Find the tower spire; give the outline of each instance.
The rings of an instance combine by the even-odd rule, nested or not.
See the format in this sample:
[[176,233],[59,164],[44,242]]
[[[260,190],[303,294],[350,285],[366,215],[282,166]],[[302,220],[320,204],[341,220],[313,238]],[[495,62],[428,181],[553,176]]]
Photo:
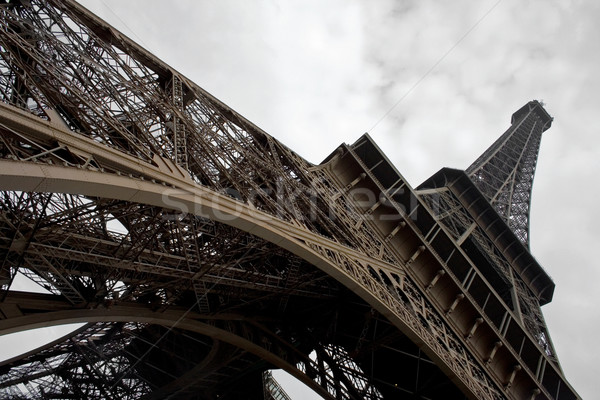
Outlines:
[[518,110],[512,116],[510,128],[483,153],[466,171],[471,179],[524,245],[529,247],[529,214],[532,186],[542,133],[550,127],[553,119],[538,100],[532,100]]

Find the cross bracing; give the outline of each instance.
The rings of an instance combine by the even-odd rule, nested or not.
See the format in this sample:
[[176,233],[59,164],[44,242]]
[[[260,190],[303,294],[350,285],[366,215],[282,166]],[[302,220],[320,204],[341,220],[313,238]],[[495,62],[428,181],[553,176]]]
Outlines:
[[466,170],[467,173],[524,245],[529,246],[529,214],[533,181],[541,139],[542,133],[551,126],[552,120],[539,101],[532,101],[514,113],[511,127]]
[[[395,398],[545,398],[578,399],[563,376],[541,319],[527,324],[525,316],[539,314],[514,307],[519,303],[536,309],[551,298],[552,284],[537,264],[523,265],[526,256],[512,258],[510,235],[499,241],[485,219],[454,237],[461,224],[444,225],[422,195],[414,191],[367,135],[352,145],[342,145],[320,165],[311,164],[77,4],[70,1],[12,2],[0,6],[0,178],[1,334],[61,323],[88,323],[65,339],[2,363],[0,390],[6,398],[263,398],[265,370],[283,368],[327,399]],[[508,302],[491,269],[478,268],[479,260],[505,259],[498,268],[513,271],[520,291],[528,294],[530,302]],[[48,291],[45,295],[11,291],[12,280],[20,273]]]

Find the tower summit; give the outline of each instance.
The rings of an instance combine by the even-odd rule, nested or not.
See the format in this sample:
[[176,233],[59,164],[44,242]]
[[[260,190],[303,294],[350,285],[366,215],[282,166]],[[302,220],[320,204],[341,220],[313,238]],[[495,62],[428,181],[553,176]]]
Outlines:
[[527,103],[513,114],[510,128],[483,153],[476,161],[467,168],[466,172],[501,217],[525,246],[529,247],[529,217],[532,187],[540,144],[542,133],[550,127],[553,119],[538,101],[534,100]]

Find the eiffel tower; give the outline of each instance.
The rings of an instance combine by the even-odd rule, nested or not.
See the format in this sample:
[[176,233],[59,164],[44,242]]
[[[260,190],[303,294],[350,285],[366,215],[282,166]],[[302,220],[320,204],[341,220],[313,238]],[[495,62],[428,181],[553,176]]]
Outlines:
[[[4,399],[288,399],[269,371],[282,368],[325,399],[579,399],[562,372],[539,307],[552,300],[554,283],[529,252],[529,210],[532,183],[541,136],[553,120],[538,101],[530,101],[513,115],[510,129],[465,171],[444,168],[417,188],[411,187],[367,134],[351,145],[342,144],[318,166],[310,163],[72,0],[11,0],[0,4],[0,334],[75,322],[83,325],[66,336],[20,356],[0,362],[0,396]],[[27,278],[45,292],[10,290],[16,277]]]

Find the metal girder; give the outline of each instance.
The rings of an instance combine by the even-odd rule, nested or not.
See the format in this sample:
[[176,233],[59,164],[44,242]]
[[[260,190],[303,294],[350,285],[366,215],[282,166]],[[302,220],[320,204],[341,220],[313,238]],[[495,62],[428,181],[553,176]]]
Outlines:
[[[266,225],[258,224],[271,217],[264,215],[255,219],[256,227],[248,228],[248,221],[242,226],[240,219],[247,218],[251,221],[246,215],[256,215],[259,211],[250,209],[230,198],[213,194],[213,201],[209,205],[219,210],[213,214],[224,218],[226,210],[237,209],[234,214],[237,218],[227,222],[245,228],[254,234],[267,236],[281,247],[286,248],[293,252],[302,254],[302,258],[323,269],[327,268],[328,275],[332,276],[360,295],[368,297],[370,302],[387,315],[390,311],[401,318],[396,317],[396,321],[404,330],[409,329],[415,337],[421,340],[428,337],[423,346],[432,346],[435,350],[434,355],[442,356],[446,350],[439,345],[433,333],[429,333],[430,327],[428,323],[426,329],[422,326],[417,316],[403,306],[394,289],[390,291],[375,278],[369,273],[367,265],[371,265],[383,273],[395,274],[399,278],[404,275],[397,267],[389,266],[376,259],[371,259],[350,249],[308,232],[302,232],[298,227],[288,225],[278,220],[268,221],[269,234],[262,233]],[[83,185],[89,185],[96,181],[93,176],[101,177],[103,173],[74,170],[85,175]],[[45,179],[56,169],[56,176],[64,176],[63,167],[45,167]],[[441,335],[453,342],[446,329],[440,326],[441,330],[436,335]],[[466,367],[473,361],[467,361],[468,364],[452,363],[454,369]],[[273,236],[278,226],[281,230],[280,239],[274,240]],[[71,176],[70,181],[72,190],[77,187],[76,180]],[[426,319],[434,316],[436,311],[426,311]],[[146,197],[139,186],[136,196]],[[162,186],[148,183],[149,187],[156,186],[162,190]],[[184,201],[185,192],[177,201]],[[421,303],[422,301],[415,297],[414,302]],[[85,194],[85,190],[74,189],[81,192]],[[108,190],[98,190],[106,194]],[[462,357],[468,357],[466,353],[462,353]],[[209,209],[205,207],[204,212],[208,213]],[[203,199],[202,195],[194,198]],[[416,290],[411,297],[417,295]],[[407,327],[406,323],[410,323],[410,328]],[[486,396],[482,390],[481,395]],[[21,170],[21,176],[25,175]],[[438,319],[437,324],[442,322]]]
[[[335,363],[329,357],[327,367],[303,354],[277,335],[255,321],[249,321],[245,315],[224,314],[208,318],[196,312],[172,307],[168,310],[154,311],[150,307],[137,304],[113,304],[108,307],[73,309],[69,303],[56,296],[23,293],[10,295],[6,302],[17,305],[22,311],[35,310],[34,313],[0,320],[0,335],[18,330],[67,323],[89,323],[108,331],[116,323],[129,324],[128,337],[140,337],[144,326],[158,325],[179,331],[186,331],[200,334],[221,342],[225,342],[250,353],[276,367],[285,369],[325,398],[339,399],[346,398],[360,399],[366,397],[347,394],[352,388],[348,381],[344,387],[338,386],[331,391],[334,377],[328,368],[337,368]],[[1,390],[26,381],[34,381],[55,375],[60,371],[86,366],[91,369],[98,361],[79,358],[66,365],[64,359],[71,356],[75,348],[86,348],[104,341],[113,347],[113,352],[101,347],[94,352],[107,361],[134,357],[126,351],[131,340],[126,340],[121,346],[114,338],[94,333],[94,340],[77,338],[81,329],[68,340],[60,340],[37,351],[0,363],[0,368],[8,369],[12,375],[5,376],[0,383]],[[145,389],[143,398],[151,398],[172,392],[171,387],[181,390],[184,383],[186,387],[196,385],[217,369],[212,359],[223,367],[232,361],[232,357],[217,357],[209,353],[202,363],[180,377],[174,375],[173,380],[166,388]],[[136,367],[141,362],[147,363],[147,352],[141,356],[132,358],[126,370],[104,382],[96,382],[98,389],[109,394],[124,378],[141,380],[140,385],[155,386],[154,382],[145,382]],[[149,346],[163,348],[162,343],[166,333],[156,342],[148,342]],[[27,374],[23,375],[23,368],[30,368]],[[356,378],[357,371],[350,371]],[[56,366],[57,358],[62,361]],[[300,362],[301,368],[294,367]],[[176,357],[185,355],[174,353]],[[210,362],[210,370],[205,369]]]
[[[403,276],[403,272],[395,267],[324,238],[302,230],[297,226],[273,218],[268,215],[228,197],[216,193],[196,194],[204,188],[195,186],[188,181],[185,190],[178,190],[172,197],[178,201],[187,201],[192,210],[201,209],[203,213],[211,215],[214,220],[220,220],[246,230],[256,235],[262,236],[295,253],[302,253],[301,257],[322,269],[327,268],[328,274],[342,281],[347,281],[346,285],[359,293],[369,296],[371,301],[381,304],[382,288],[377,290],[378,282],[368,273],[367,264],[385,273],[394,274],[399,277]],[[64,179],[69,173],[69,190],[90,196],[112,193],[128,196],[122,200],[152,203],[151,197],[159,198],[158,193],[152,196],[151,191],[159,192],[162,196],[163,186],[146,181],[135,182],[137,187],[134,199],[130,198],[124,187],[106,188],[105,173],[50,165],[45,165],[40,169],[41,165],[33,163],[24,165],[32,168],[31,171],[38,170],[37,177],[23,170],[24,164],[19,163],[19,184],[31,185],[26,176],[40,181],[33,184],[52,185],[60,180],[54,178]],[[130,178],[117,175],[107,183],[113,185],[120,180],[127,184],[132,183]],[[10,176],[10,164],[18,164],[11,161],[0,161],[8,165],[2,169],[5,177]],[[46,186],[48,191],[61,192],[66,189]],[[5,187],[18,181],[10,177],[3,181],[8,182]],[[9,187],[13,189],[33,190],[33,187]],[[395,297],[388,298],[393,303],[399,301]],[[204,203],[200,202],[208,197],[212,201]],[[78,179],[74,176],[81,174],[82,178]],[[340,271],[339,264],[346,267]],[[281,238],[275,240],[274,233]],[[318,246],[316,252],[311,246]],[[405,320],[409,314],[403,313]],[[461,364],[454,364],[456,369]],[[194,195],[189,197],[190,190]]]
[[[211,389],[206,399],[222,390],[232,399],[237,385],[254,385],[262,397],[262,373],[272,365],[286,369],[328,399],[396,397],[405,392],[425,398],[449,393],[436,383],[454,388],[453,397],[485,399],[553,397],[567,400],[576,398],[555,362],[525,329],[519,315],[503,301],[501,290],[452,237],[458,221],[447,231],[367,135],[351,146],[343,145],[320,166],[312,165],[73,1],[33,0],[0,6],[0,99],[1,279],[4,298],[0,328],[9,331],[67,321],[144,324],[131,341],[149,346],[143,353],[119,352],[120,360],[140,364],[138,387],[105,372],[103,377],[92,354],[71,348],[67,352],[81,355],[81,370],[46,374],[74,397],[111,397],[110,391],[123,383],[133,398],[170,391],[178,382]],[[49,302],[57,309],[46,310],[35,296],[12,304],[11,280],[20,271],[63,299]],[[174,337],[154,346],[152,339],[187,331],[233,346],[218,358],[206,345],[180,346]],[[404,372],[389,369],[415,353],[420,372],[417,381],[394,386]],[[396,333],[387,335],[392,345],[370,331],[373,312]],[[178,374],[142,360],[146,353],[171,363]],[[425,392],[417,383],[427,381],[425,364],[431,366],[428,377],[436,381]],[[190,367],[182,356],[184,351],[198,362]],[[201,358],[215,370],[201,373]],[[77,380],[85,381],[84,392],[73,389]],[[5,392],[17,398],[19,389],[12,385]],[[370,360],[363,355],[365,348],[374,349]],[[397,348],[393,356],[378,349]],[[350,343],[342,332],[360,340]],[[433,364],[422,363],[422,351]],[[16,372],[27,382],[27,371]],[[162,386],[148,388],[156,379]]]
[[269,370],[263,374],[263,383],[265,400],[290,400],[290,398],[285,391],[273,377],[271,372]]
[[525,246],[529,247],[529,212],[531,201],[532,186],[542,133],[550,127],[552,119],[544,109],[542,104],[537,101],[531,101],[514,114],[511,127],[470,166],[466,171],[473,181]]

